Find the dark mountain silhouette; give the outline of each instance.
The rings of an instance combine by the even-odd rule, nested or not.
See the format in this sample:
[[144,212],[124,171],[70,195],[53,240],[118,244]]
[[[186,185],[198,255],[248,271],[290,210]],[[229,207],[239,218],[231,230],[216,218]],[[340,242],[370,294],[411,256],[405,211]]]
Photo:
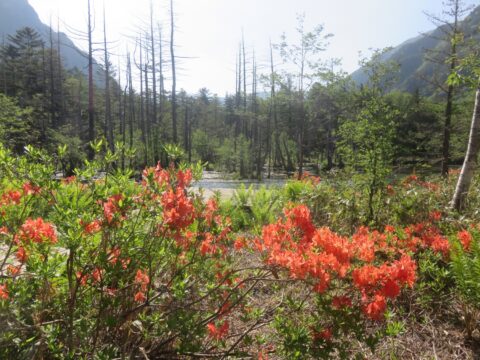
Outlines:
[[[36,30],[41,36],[47,46],[49,46],[50,40],[50,27],[42,23],[37,13],[27,0],[0,0],[0,42],[3,36],[6,42],[8,35],[13,35],[19,29],[23,27],[30,27]],[[58,34],[53,30],[53,37],[56,47],[57,41],[57,37],[60,41],[60,46],[63,63],[66,69],[72,69],[76,68],[86,75],[88,65],[87,54],[79,49],[66,34],[61,32]],[[95,62],[94,74],[96,74],[96,84],[101,87],[103,83],[101,74],[104,69]]]

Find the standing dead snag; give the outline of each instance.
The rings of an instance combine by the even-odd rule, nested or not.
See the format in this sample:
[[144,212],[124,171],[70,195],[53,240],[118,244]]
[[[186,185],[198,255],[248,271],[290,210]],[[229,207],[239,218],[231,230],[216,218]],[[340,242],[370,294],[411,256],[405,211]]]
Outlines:
[[455,210],[460,211],[463,206],[470,187],[477,163],[478,154],[480,149],[480,78],[478,81],[475,99],[475,103],[472,118],[467,151],[451,204]]
[[105,129],[104,129],[110,151],[113,153],[115,152],[114,140],[112,119],[111,112],[111,107],[110,84],[110,63],[108,50],[107,45],[106,25],[106,21],[105,8],[103,9],[104,33],[104,54],[105,76]]
[[[88,120],[88,141],[93,142],[95,138],[94,111],[94,98],[93,73],[93,58],[92,35],[93,29],[92,25],[91,16],[91,2],[92,1],[88,0],[88,94]],[[87,151],[89,160],[93,160],[94,156],[94,152],[92,148],[89,145]]]
[[173,0],[170,0],[170,49],[171,58],[172,80],[172,92],[171,96],[172,104],[171,102],[172,114],[173,141],[173,142],[177,144],[177,113],[176,90],[176,70],[174,48],[174,19],[173,4]]

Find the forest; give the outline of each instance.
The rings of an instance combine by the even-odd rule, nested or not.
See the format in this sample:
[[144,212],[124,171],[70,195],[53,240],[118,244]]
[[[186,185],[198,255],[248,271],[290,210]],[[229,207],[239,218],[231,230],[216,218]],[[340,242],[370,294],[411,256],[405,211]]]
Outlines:
[[[310,29],[305,20],[308,14],[296,15],[296,42],[282,33],[266,45],[269,55],[268,67],[262,66],[243,35],[236,54],[231,91],[221,98],[204,87],[195,94],[184,91],[178,78],[175,1],[168,0],[168,24],[157,23],[153,5],[133,40],[135,45],[118,63],[107,35],[107,14],[96,14],[102,26],[93,26],[93,0],[84,0],[89,16],[82,37],[87,45],[85,69],[65,67],[59,30],[43,34],[27,25],[4,37],[0,49],[0,359],[477,359],[480,350],[480,177],[476,171],[480,140],[480,19],[480,7],[473,9],[460,0],[445,0],[441,16],[426,14],[439,31],[421,35],[439,45],[422,52],[415,79],[405,77],[413,63],[395,61],[395,48],[376,49],[361,58],[357,74],[343,72],[340,59],[325,58],[325,51],[335,39],[322,24]],[[196,185],[210,170],[257,187],[243,185],[227,194],[214,190],[212,197]],[[283,179],[275,186],[266,186],[265,179]],[[93,41],[93,31],[102,33],[102,43]]]

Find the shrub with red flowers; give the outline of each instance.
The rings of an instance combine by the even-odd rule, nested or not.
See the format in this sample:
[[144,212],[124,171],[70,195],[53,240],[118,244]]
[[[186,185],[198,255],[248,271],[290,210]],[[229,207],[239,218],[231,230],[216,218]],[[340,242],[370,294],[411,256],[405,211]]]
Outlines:
[[[328,358],[333,355],[351,359],[366,346],[373,350],[382,337],[393,333],[389,328],[397,308],[409,297],[421,273],[420,261],[424,253],[430,254],[444,266],[451,266],[457,285],[470,307],[474,308],[478,293],[475,269],[479,269],[478,229],[444,225],[445,211],[430,205],[411,222],[402,223],[400,214],[382,223],[380,214],[369,228],[353,217],[355,208],[326,181],[318,182],[313,178],[287,184],[284,198],[262,188],[246,199],[251,201],[251,215],[245,208],[240,216],[236,211],[248,202],[240,202],[225,215],[221,210],[227,208],[216,199],[205,199],[188,187],[198,174],[198,167],[181,165],[157,166],[145,169],[140,182],[134,181],[130,170],[103,171],[113,168],[114,154],[89,162],[72,177],[57,182],[53,176],[57,170],[54,161],[46,154],[30,148],[26,156],[15,159],[0,146],[0,329],[0,358],[27,358],[34,354],[39,358],[150,358],[229,357]],[[405,187],[388,189],[388,201],[400,201],[403,190],[438,196],[434,188],[410,179]],[[345,212],[334,214],[329,210],[338,205],[351,212],[346,226],[328,227],[329,223],[338,224]],[[289,200],[319,201],[314,206],[287,204],[281,216],[277,213]],[[240,223],[244,225],[238,235],[231,230]],[[332,201],[332,194],[342,200]]]
[[[95,160],[66,181],[54,181],[55,165],[46,155],[31,148],[27,157],[21,157],[14,163],[6,150],[0,147],[1,160],[0,188],[0,323],[5,324],[0,331],[0,358],[29,357],[34,351],[39,358],[90,357],[106,358],[147,356],[151,358],[167,358],[181,354],[205,353],[214,349],[227,351],[233,343],[245,344],[240,333],[228,343],[233,310],[242,308],[256,284],[246,270],[234,262],[230,220],[219,213],[218,206],[213,199],[206,202],[188,188],[195,174],[191,168],[170,166],[149,168],[144,171],[141,184],[131,180],[129,171],[109,173],[99,179],[95,175],[110,166],[104,159]],[[244,317],[237,328],[247,333],[256,319]]]
[[[313,356],[328,357],[333,350],[346,351],[348,340],[352,335],[369,344],[373,341],[370,334],[366,331],[368,322],[383,320],[389,303],[395,300],[404,288],[412,288],[416,278],[416,263],[409,254],[402,249],[396,247],[395,236],[361,228],[351,237],[344,237],[324,227],[316,228],[313,224],[308,208],[302,205],[285,209],[283,219],[264,227],[261,238],[255,240],[253,247],[264,254],[264,260],[277,276],[284,268],[286,279],[305,284],[307,295],[310,289],[316,294],[318,306],[310,320],[302,319],[307,323],[313,320],[311,337],[305,337],[305,346]],[[281,317],[277,319],[277,329],[290,328],[291,318]],[[287,339],[295,331],[292,326],[291,331],[284,334]],[[299,350],[290,346],[290,351]]]

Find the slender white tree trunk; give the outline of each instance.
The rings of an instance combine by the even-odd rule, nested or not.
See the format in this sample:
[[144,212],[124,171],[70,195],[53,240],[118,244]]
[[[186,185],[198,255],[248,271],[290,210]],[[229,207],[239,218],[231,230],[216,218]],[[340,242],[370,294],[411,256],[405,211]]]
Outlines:
[[480,148],[480,78],[476,90],[474,110],[472,118],[467,151],[452,201],[451,206],[458,211],[462,208],[469,190],[471,183],[477,164],[477,159]]

